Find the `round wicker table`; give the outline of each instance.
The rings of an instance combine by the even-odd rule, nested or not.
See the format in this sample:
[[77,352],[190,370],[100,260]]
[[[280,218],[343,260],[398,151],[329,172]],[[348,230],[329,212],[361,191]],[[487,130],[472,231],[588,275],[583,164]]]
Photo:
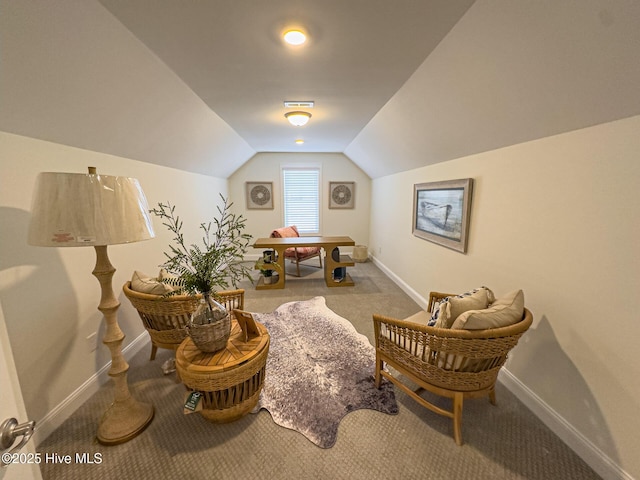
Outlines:
[[181,343],[176,352],[176,368],[182,381],[189,390],[197,391],[203,394],[203,408],[199,413],[208,420],[215,423],[226,423],[236,420],[250,412],[256,405],[264,382],[265,368],[270,341],[270,336],[262,324],[255,322],[261,334],[251,338],[245,343],[243,333],[237,322],[233,319],[230,338],[225,349],[212,353],[201,352],[188,337]]

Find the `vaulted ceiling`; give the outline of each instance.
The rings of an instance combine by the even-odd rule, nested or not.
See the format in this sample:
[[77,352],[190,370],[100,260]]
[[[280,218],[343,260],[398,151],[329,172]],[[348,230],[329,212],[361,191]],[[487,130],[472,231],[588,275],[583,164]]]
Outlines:
[[[0,130],[224,178],[258,152],[343,152],[373,178],[609,121],[640,114],[640,2],[601,0],[514,2],[510,0],[220,0],[185,2],[142,0],[33,1],[5,0],[0,6],[0,99]],[[284,119],[284,100],[314,100],[311,120],[305,127],[293,127]],[[289,48],[281,40],[282,31],[293,26],[304,28],[310,40],[304,47]]]
[[[176,2],[158,2],[154,0],[99,0],[115,17],[179,76],[194,92],[257,152],[311,151],[316,152],[342,152],[378,111],[403,85],[470,6],[473,1],[405,0],[263,0]],[[293,127],[284,118],[286,100],[313,100],[312,120],[304,127]],[[287,46],[282,39],[283,32],[292,26],[305,29],[309,43],[300,47]],[[297,138],[303,138],[306,144],[299,146],[294,143]]]

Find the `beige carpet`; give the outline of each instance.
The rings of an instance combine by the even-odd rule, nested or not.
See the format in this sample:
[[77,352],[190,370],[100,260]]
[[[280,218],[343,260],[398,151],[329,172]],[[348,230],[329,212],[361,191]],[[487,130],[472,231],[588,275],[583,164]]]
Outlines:
[[[396,394],[400,412],[393,416],[370,410],[359,410],[348,414],[340,424],[336,445],[328,449],[319,448],[299,433],[276,425],[266,411],[249,415],[234,423],[223,425],[210,424],[195,414],[184,416],[182,412],[183,387],[161,372],[160,366],[172,353],[161,349],[155,361],[148,362],[150,347],[137,354],[130,363],[129,381],[136,398],[154,403],[157,415],[146,431],[127,444],[106,448],[95,442],[96,423],[112,398],[110,385],[103,387],[37,448],[39,452],[73,456],[77,453],[102,453],[102,464],[41,465],[44,479],[379,479],[595,479],[600,478],[505,388],[497,385],[498,406],[493,407],[485,398],[465,402],[463,429],[465,444],[457,448],[451,435],[451,421],[419,406],[397,389]],[[327,288],[318,269],[304,268],[305,279],[287,278],[287,289],[277,291],[255,291],[247,281],[246,308],[258,312],[270,312],[285,302],[324,296],[328,307],[353,323],[356,329],[371,340],[373,333],[371,314],[376,311],[403,319],[420,308],[370,262],[349,269],[357,285],[351,288]]]

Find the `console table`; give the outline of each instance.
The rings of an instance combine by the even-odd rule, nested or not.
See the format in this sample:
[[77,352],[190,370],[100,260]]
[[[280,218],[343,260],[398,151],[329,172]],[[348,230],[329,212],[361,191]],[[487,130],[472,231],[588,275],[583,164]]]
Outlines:
[[339,260],[334,260],[332,254],[333,249],[337,247],[351,246],[355,246],[355,241],[347,236],[315,236],[309,237],[267,238],[258,238],[253,245],[254,248],[275,250],[276,254],[275,263],[278,266],[273,269],[279,274],[277,282],[265,285],[261,276],[256,287],[258,289],[281,289],[285,287],[285,258],[284,253],[286,249],[296,247],[307,247],[314,246],[323,248],[325,252],[324,263],[324,275],[327,286],[334,287],[353,286],[354,282],[348,273],[341,281],[335,281],[332,274],[335,268],[354,266],[355,264],[351,258],[347,255],[341,255]]

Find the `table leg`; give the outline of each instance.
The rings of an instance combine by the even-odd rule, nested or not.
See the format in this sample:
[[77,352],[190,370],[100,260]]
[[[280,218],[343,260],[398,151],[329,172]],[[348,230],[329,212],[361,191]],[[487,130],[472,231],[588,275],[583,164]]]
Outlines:
[[329,287],[338,287],[353,286],[354,282],[348,272],[340,282],[333,280],[333,273],[336,268],[343,267],[350,267],[355,265],[351,258],[346,255],[340,255],[339,261],[333,258],[333,250],[335,247],[328,248],[330,247],[322,246],[325,251],[324,274],[326,285]]
[[285,248],[274,248],[277,257],[276,262],[279,266],[278,277],[278,281],[274,284],[272,284],[274,288],[281,289],[285,289],[285,279],[286,275],[285,268],[285,256],[284,254]]

